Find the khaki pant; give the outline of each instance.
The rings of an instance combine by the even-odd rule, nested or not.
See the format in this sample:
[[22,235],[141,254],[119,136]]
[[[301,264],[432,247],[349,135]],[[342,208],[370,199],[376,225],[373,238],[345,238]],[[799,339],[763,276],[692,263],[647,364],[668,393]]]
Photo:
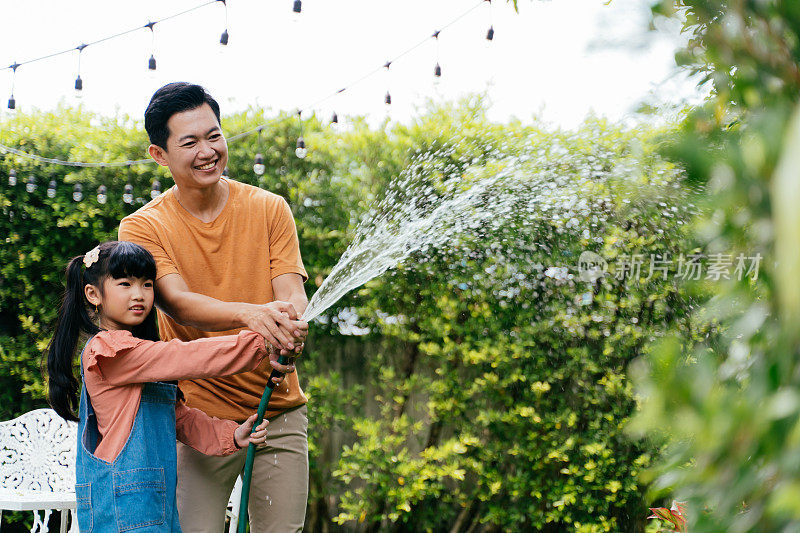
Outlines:
[[[304,405],[270,419],[267,443],[256,451],[249,503],[251,533],[281,533],[302,531],[305,517],[308,491],[308,474],[307,409]],[[224,457],[206,456],[183,444],[178,442],[178,463],[177,504],[182,533],[223,533],[226,506],[237,477],[243,471],[246,455],[246,449]]]

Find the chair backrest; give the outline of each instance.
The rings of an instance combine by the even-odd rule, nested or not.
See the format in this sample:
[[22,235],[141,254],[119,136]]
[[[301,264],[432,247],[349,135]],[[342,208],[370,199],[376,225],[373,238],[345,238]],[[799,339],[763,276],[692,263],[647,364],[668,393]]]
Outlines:
[[0,422],[0,491],[31,492],[43,493],[50,492],[73,492],[75,480],[75,465],[77,438],[77,423],[65,421],[51,409],[38,409],[26,413],[13,420]]

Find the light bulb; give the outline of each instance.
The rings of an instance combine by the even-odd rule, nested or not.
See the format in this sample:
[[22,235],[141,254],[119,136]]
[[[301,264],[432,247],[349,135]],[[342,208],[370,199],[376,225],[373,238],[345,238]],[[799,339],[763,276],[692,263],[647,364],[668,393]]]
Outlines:
[[254,160],[253,170],[256,175],[260,176],[264,175],[266,168],[263,162],[263,157],[261,153],[257,153]]
[[80,76],[79,74],[75,81],[74,88],[74,93],[75,97],[79,99],[82,98],[83,94],[83,84]]
[[8,178],[8,182],[9,186],[13,187],[16,186],[17,182],[17,175],[15,170],[13,169],[12,168],[9,172]]
[[307,149],[303,138],[302,136],[298,138],[295,153],[298,158],[303,159],[307,156]]
[[157,65],[156,60],[152,54],[148,61],[148,78],[151,80],[155,80],[157,77],[156,71],[157,69]]
[[16,108],[16,101],[13,94],[12,94],[8,101],[8,106],[7,106],[10,111],[14,111]]
[[30,175],[26,184],[26,190],[29,194],[34,192],[37,188],[36,180],[34,176]]
[[229,35],[227,29],[225,29],[220,38],[220,43],[221,47],[223,47],[227,46],[229,38]]
[[54,198],[56,194],[56,187],[57,185],[55,180],[51,180],[48,185],[48,188],[46,192],[48,198]]
[[391,96],[389,91],[387,91],[384,101],[387,106],[391,105],[392,101]]
[[98,203],[102,204],[106,204],[107,200],[107,190],[106,186],[102,185],[98,187],[97,194],[97,199]]
[[156,199],[161,193],[161,185],[159,181],[155,180],[152,185],[151,194],[150,193],[151,199]]
[[83,198],[82,187],[83,186],[79,183],[74,186],[73,194],[72,197],[75,202],[80,202]]
[[123,201],[127,204],[132,204],[133,202],[133,188],[131,184],[126,184],[124,188]]
[[302,4],[301,0],[294,0],[292,12],[292,22],[295,23],[299,22],[302,9]]

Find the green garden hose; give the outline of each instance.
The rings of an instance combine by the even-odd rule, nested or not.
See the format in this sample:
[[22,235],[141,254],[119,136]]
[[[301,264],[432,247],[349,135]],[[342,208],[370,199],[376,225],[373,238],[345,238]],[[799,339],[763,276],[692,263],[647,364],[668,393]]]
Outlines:
[[[253,466],[256,448],[254,444],[250,443],[247,449],[247,454],[242,479],[242,487],[238,520],[237,533],[245,533],[248,522],[248,509],[249,497]],[[253,431],[262,422],[272,393],[276,385],[272,380],[275,377],[280,377],[284,374],[273,369],[268,380],[257,411],[257,418],[253,425]],[[288,361],[287,357],[281,356],[278,361],[280,364],[285,365]]]

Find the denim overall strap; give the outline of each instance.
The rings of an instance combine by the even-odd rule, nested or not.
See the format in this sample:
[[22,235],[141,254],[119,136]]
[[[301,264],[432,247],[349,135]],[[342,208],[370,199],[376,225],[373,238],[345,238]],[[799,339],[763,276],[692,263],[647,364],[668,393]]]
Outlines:
[[[175,501],[176,473],[176,440],[174,411],[177,386],[165,383],[145,383],[142,388],[141,399],[128,440],[113,462],[104,461],[93,454],[100,437],[94,412],[88,392],[82,387],[80,403],[79,442],[76,464],[76,490],[78,523],[81,533],[118,533],[130,531],[134,533],[181,533]],[[83,378],[83,364],[80,371]]]

